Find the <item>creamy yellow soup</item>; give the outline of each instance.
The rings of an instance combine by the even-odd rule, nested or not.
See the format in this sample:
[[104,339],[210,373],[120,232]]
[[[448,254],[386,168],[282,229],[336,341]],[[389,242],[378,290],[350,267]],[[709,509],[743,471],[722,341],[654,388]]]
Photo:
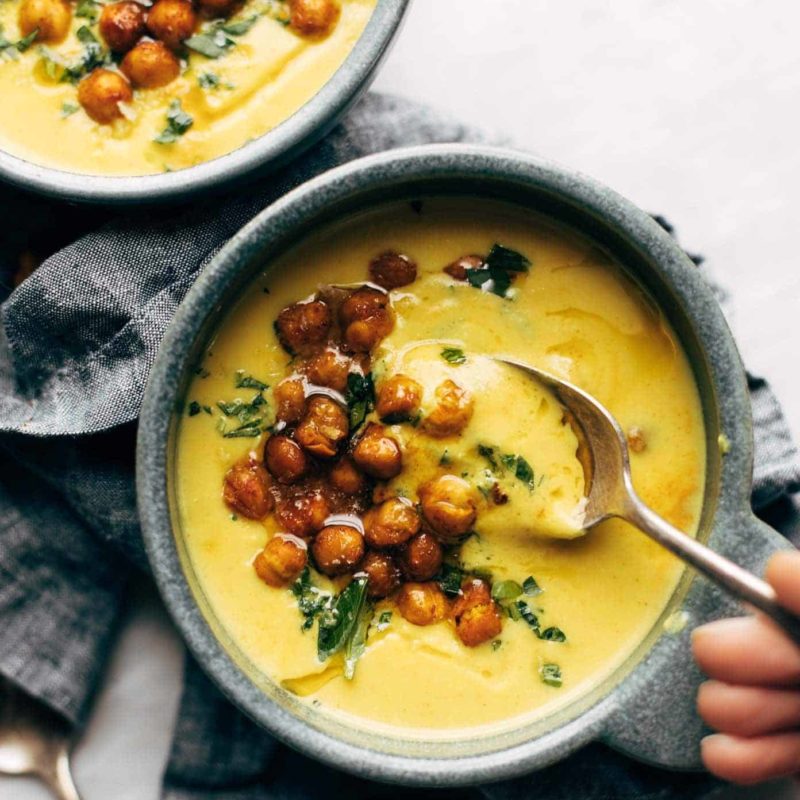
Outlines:
[[[420,738],[460,737],[519,725],[562,708],[590,692],[634,651],[661,616],[682,572],[677,560],[623,522],[610,520],[584,536],[575,526],[584,484],[575,459],[576,439],[552,397],[542,388],[482,358],[497,353],[517,357],[580,385],[608,406],[638,443],[631,459],[635,486],[646,502],[684,531],[696,532],[704,491],[705,437],[699,396],[688,361],[673,331],[653,302],[596,246],[523,210],[489,201],[426,200],[421,210],[398,204],[361,215],[316,233],[272,263],[220,325],[186,398],[189,409],[180,419],[174,475],[180,524],[191,565],[217,623],[258,671],[305,702],[353,726]],[[420,267],[416,282],[391,292],[396,326],[372,356],[376,381],[400,371],[414,374],[426,385],[449,375],[471,386],[476,396],[474,416],[461,436],[433,441],[412,425],[389,426],[404,448],[404,471],[385,488],[415,500],[420,481],[438,469],[459,474],[479,490],[492,466],[477,446],[491,447],[495,457],[523,455],[530,471],[507,464],[500,480],[510,502],[494,507],[482,499],[473,535],[460,548],[464,567],[491,576],[494,585],[533,578],[540,589],[520,596],[545,628],[559,628],[566,641],[541,639],[524,620],[505,618],[501,634],[477,647],[464,647],[447,621],[423,627],[409,624],[387,599],[376,604],[374,622],[393,609],[388,625],[373,624],[352,681],[345,678],[340,658],[318,661],[315,628],[304,632],[293,592],[268,587],[254,574],[253,558],[277,528],[271,516],[259,523],[234,515],[221,499],[221,478],[234,462],[264,446],[257,440],[222,438],[216,403],[252,394],[233,386],[237,369],[273,386],[286,375],[288,358],[271,326],[282,307],[313,294],[319,283],[365,281],[369,259],[389,248],[410,255]],[[526,255],[532,262],[504,298],[452,278],[441,269],[463,254],[487,252],[496,241]],[[466,355],[462,364],[441,358],[442,344]],[[547,680],[547,665],[557,667],[561,681]],[[318,586],[331,589],[329,581],[315,575]]]
[[[377,0],[342,0],[339,20],[329,35],[319,39],[302,37],[282,22],[284,11],[280,0],[249,0],[229,23],[256,21],[245,33],[228,37],[231,44],[223,56],[213,59],[189,50],[184,54],[180,77],[162,88],[135,90],[132,102],[123,108],[125,116],[110,124],[97,124],[79,106],[75,84],[61,79],[64,65],[76,64],[87,48],[75,33],[84,26],[103,44],[96,25],[87,17],[73,16],[70,35],[61,43],[42,47],[35,42],[23,52],[0,45],[0,94],[9,110],[0,120],[0,149],[39,165],[90,175],[145,175],[190,167],[231,152],[280,124],[308,102],[341,66],[366,27]],[[6,43],[16,43],[22,36],[17,22],[21,0],[5,0],[0,6],[0,23]],[[167,144],[154,141],[169,127],[167,113],[176,100],[193,121],[191,127]],[[102,5],[84,1],[98,13]]]

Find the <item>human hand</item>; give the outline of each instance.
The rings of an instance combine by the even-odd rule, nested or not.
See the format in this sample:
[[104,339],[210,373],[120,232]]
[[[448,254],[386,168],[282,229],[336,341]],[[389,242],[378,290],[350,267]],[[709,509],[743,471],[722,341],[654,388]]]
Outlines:
[[[750,784],[800,773],[800,648],[763,615],[757,615],[716,621],[697,628],[693,633],[692,645],[695,660],[710,679],[700,686],[697,702],[698,712],[706,723],[721,732],[706,737],[701,744],[702,759],[709,771],[723,779],[741,784]],[[767,566],[765,577],[775,590],[782,606],[796,614],[800,614],[800,552],[781,552],[772,557]]]

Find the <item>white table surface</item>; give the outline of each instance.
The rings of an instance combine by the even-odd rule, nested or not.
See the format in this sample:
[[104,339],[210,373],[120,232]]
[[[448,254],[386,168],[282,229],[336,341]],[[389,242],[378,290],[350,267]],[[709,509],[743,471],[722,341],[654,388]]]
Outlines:
[[[795,435],[800,440],[800,370],[798,366],[800,299],[798,229],[800,170],[800,52],[797,42],[800,6],[785,0],[766,4],[752,0],[700,0],[690,3],[644,0],[549,2],[535,0],[416,0],[400,38],[375,83],[375,89],[402,94],[443,108],[462,118],[512,135],[519,145],[595,176],[646,209],[665,214],[675,224],[686,247],[707,255],[711,267],[735,293],[735,332],[748,365],[768,376],[784,404]],[[151,587],[139,586],[88,730],[74,757],[77,780],[86,800],[156,800],[180,687],[182,647]],[[0,799],[42,800],[49,795],[30,780],[0,780]],[[730,800],[800,798],[788,783],[754,790],[731,790]]]

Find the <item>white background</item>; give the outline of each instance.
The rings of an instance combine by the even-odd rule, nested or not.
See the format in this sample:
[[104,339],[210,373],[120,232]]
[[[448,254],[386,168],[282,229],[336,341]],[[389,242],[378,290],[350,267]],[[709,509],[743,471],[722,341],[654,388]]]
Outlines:
[[[800,301],[799,231],[800,51],[797,38],[800,9],[786,0],[683,0],[571,0],[415,0],[403,32],[374,86],[439,106],[465,120],[512,135],[519,145],[597,177],[648,210],[663,213],[675,224],[685,247],[706,255],[713,270],[735,294],[734,328],[747,363],[770,378],[784,404],[796,437],[800,440],[800,368],[798,360]],[[86,800],[155,800],[180,686],[181,647],[151,589],[140,587],[89,729],[75,755],[75,771]],[[0,779],[0,799],[40,800],[48,795],[31,781]],[[784,785],[729,796],[786,800],[795,794]]]

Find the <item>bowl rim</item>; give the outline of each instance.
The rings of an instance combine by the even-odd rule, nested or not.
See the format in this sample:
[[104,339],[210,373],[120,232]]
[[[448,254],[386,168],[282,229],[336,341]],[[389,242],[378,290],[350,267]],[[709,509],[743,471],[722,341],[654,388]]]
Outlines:
[[[556,762],[589,741],[604,737],[610,716],[621,710],[631,692],[622,690],[642,670],[653,670],[659,661],[650,654],[592,706],[542,736],[504,749],[456,758],[393,755],[343,741],[314,728],[267,698],[231,660],[205,621],[183,573],[171,527],[168,498],[168,433],[186,357],[206,317],[219,310],[216,301],[241,270],[247,270],[257,249],[286,237],[285,230],[298,230],[310,216],[376,187],[412,185],[420,180],[473,179],[480,183],[488,178],[506,184],[514,183],[566,199],[594,215],[654,259],[658,270],[669,275],[688,316],[698,321],[697,337],[708,354],[707,372],[716,391],[721,429],[741,445],[720,461],[720,486],[711,538],[748,508],[752,465],[752,437],[749,400],[743,368],[728,327],[713,294],[679,245],[653,218],[611,189],[578,172],[518,151],[468,144],[438,144],[394,150],[362,158],[329,171],[301,185],[261,212],[226,244],[205,269],[180,306],[164,338],[149,379],[142,408],[137,447],[137,486],[139,510],[147,554],[165,604],[193,654],[230,700],[270,732],[289,745],[332,766],[378,780],[420,786],[467,785],[507,779]],[[694,580],[689,593],[698,589]]]
[[368,87],[377,69],[398,34],[412,0],[378,0],[365,29],[339,68],[314,96],[283,122],[260,136],[232,151],[200,164],[171,172],[134,176],[113,176],[89,175],[37,164],[0,149],[0,180],[24,190],[75,203],[121,205],[179,202],[206,191],[218,191],[260,173],[273,170],[290,161],[328,132]]

